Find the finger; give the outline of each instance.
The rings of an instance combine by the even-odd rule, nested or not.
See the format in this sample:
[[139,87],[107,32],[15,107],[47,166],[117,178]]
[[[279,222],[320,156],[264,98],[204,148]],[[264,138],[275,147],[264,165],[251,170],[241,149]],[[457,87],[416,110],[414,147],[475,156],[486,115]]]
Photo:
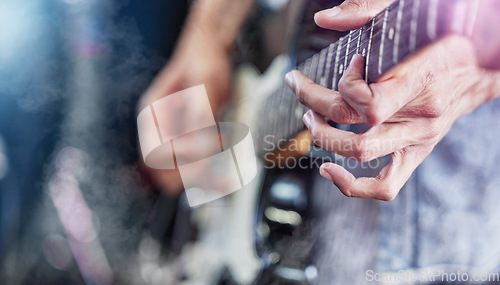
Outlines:
[[358,134],[331,127],[326,121],[323,116],[312,111],[309,111],[305,114],[303,119],[311,134],[314,144],[328,151],[359,161],[367,162],[386,155],[408,146],[416,143],[415,132],[404,123],[390,123],[370,128],[368,131]]
[[346,103],[339,93],[316,84],[299,71],[292,71],[286,75],[285,80],[294,92],[301,103],[306,106],[337,123],[342,124],[353,124],[362,123],[361,119],[354,109]]
[[153,81],[145,92],[142,96],[138,105],[141,110],[146,106],[151,104],[156,101],[166,96],[182,90],[182,77],[180,72],[174,72],[168,67],[162,70],[159,75],[155,77]]
[[378,125],[384,122],[391,117],[416,96],[418,92],[414,92],[411,82],[413,77],[404,76],[399,76],[390,77],[384,81],[368,85],[364,78],[365,61],[364,57],[358,54],[353,57],[344,75],[339,82],[339,92],[343,99],[359,114],[363,121],[372,126]]
[[379,1],[357,0],[347,0],[340,5],[332,8],[320,11],[314,15],[314,19],[317,25],[323,28],[341,31],[345,31],[359,28],[366,24],[372,17],[389,5],[393,1]]
[[383,168],[378,176],[374,178],[368,177],[364,177],[356,178],[344,168],[339,165],[331,163],[325,163],[320,168],[320,174],[327,179],[333,182],[339,189],[342,193],[349,197],[368,198],[389,201],[394,199],[414,171],[430,153],[433,147],[411,146],[393,153],[391,163]]

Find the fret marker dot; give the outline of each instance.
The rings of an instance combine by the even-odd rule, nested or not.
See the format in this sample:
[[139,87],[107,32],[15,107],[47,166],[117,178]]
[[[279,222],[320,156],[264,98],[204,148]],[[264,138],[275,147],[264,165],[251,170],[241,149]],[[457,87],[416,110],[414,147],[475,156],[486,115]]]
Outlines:
[[342,74],[344,70],[344,66],[342,63],[339,68],[339,73]]
[[388,36],[391,41],[392,39],[393,41],[395,32],[394,28],[390,28]]

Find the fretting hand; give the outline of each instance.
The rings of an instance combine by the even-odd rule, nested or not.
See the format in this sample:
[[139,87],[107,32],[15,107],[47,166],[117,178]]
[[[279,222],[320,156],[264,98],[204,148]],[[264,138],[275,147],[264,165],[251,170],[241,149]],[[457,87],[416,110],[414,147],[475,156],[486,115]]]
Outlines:
[[[320,169],[321,175],[331,181],[347,196],[379,199],[389,201],[395,197],[416,168],[432,151],[435,146],[447,133],[458,118],[471,112],[483,103],[494,99],[500,95],[500,73],[491,71],[487,71],[479,67],[474,46],[468,39],[457,36],[450,36],[426,48],[384,75],[378,82],[368,85],[364,79],[364,58],[360,55],[354,56],[348,68],[339,83],[339,93],[319,86],[298,71],[293,71],[286,76],[286,80],[302,103],[312,109],[304,115],[304,122],[312,134],[315,144],[332,152],[361,161],[368,161],[391,153],[392,162],[374,178],[356,178],[341,166],[331,163],[324,163]],[[322,11],[315,15],[316,24],[325,28],[340,30],[349,30],[361,27],[379,10],[392,1],[382,1],[357,0],[345,2],[337,8]],[[333,128],[329,126],[325,117],[339,124],[367,124],[372,126],[368,131],[358,134]]]

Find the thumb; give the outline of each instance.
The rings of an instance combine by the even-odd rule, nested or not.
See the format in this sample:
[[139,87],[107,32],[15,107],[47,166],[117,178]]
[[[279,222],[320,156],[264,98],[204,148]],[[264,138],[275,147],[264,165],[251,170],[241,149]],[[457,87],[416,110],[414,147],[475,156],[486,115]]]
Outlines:
[[341,31],[346,31],[359,28],[363,26],[380,11],[382,10],[393,2],[393,0],[346,0],[341,5],[328,9],[320,11],[314,15],[314,19],[317,25],[323,28]]

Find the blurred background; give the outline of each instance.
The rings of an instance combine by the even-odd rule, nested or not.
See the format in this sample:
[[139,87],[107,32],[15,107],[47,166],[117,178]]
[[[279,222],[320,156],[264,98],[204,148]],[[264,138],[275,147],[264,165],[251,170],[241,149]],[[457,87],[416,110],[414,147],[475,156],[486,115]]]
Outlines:
[[[306,224],[307,192],[314,169],[290,174],[272,173],[276,179],[263,181],[264,190],[257,210],[258,188],[261,182],[256,178],[251,188],[196,209],[190,209],[184,195],[171,196],[153,187],[139,165],[136,119],[138,100],[160,69],[168,62],[191,4],[190,0],[44,0],[1,0],[0,8],[0,284],[269,284],[278,276],[288,284],[311,284],[317,278],[318,270],[309,262],[317,249],[311,249],[317,238]],[[238,38],[233,56],[235,64],[250,60],[263,72],[275,56],[283,52],[292,33],[287,29],[295,18],[281,15],[289,13],[298,17],[299,1],[273,0],[259,0],[243,29],[243,37]],[[310,5],[307,24],[302,30],[304,40],[297,45],[297,58],[306,59],[340,35],[324,30],[314,33],[317,29],[310,19],[321,6]],[[263,274],[262,268],[273,268]],[[300,226],[307,231],[295,231]]]
[[[167,280],[176,276],[165,266],[160,268],[160,255],[167,260],[181,248],[179,242],[191,239],[189,213],[178,215],[181,197],[168,197],[151,188],[138,169],[136,118],[136,102],[159,69],[164,66],[179,34],[188,8],[188,1],[132,0],[127,1],[69,0],[1,0],[0,5],[0,279],[2,284],[155,284],[161,280],[163,284],[173,284]],[[177,220],[177,224],[185,224],[186,232],[178,232],[174,242],[170,233]],[[150,228],[152,219],[158,227]]]

